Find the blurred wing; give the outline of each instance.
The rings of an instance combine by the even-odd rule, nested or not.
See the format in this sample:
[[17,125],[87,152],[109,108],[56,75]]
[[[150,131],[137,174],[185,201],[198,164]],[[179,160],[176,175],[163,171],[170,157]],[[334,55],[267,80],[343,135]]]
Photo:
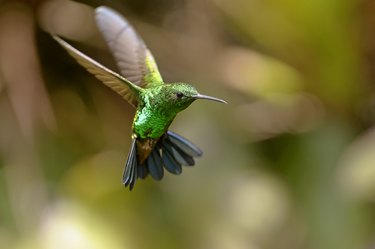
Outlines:
[[115,11],[107,7],[101,6],[96,9],[95,14],[96,22],[99,29],[114,56],[118,66],[122,75],[135,84],[144,88],[148,88],[163,84],[163,81],[153,57],[151,53],[140,36],[139,36],[134,29],[125,18]]
[[76,49],[58,36],[53,35],[53,38],[83,67],[106,85],[119,94],[132,105],[136,108],[137,104],[137,96],[136,98],[137,87],[129,81],[120,75],[112,71]]

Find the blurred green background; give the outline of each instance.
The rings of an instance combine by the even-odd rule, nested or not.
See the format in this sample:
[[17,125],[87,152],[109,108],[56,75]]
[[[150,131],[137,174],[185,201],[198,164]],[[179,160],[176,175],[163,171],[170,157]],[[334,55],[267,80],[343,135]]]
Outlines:
[[[0,248],[31,249],[118,249],[167,248],[268,249],[368,249],[375,247],[375,1],[367,0],[131,0],[117,1],[16,0],[0,2]],[[107,5],[123,13],[136,28],[153,52],[165,82],[191,82],[203,93],[228,100],[228,106],[198,101],[177,117],[170,128],[198,144],[206,152],[194,168],[185,168],[181,176],[166,175],[161,183],[150,179],[139,181],[132,193],[123,187],[120,180],[129,147],[131,126],[134,110],[116,94],[104,86],[82,68],[49,36],[48,32],[57,33],[89,55],[109,67],[115,69],[113,60],[94,23],[92,9],[100,5]]]

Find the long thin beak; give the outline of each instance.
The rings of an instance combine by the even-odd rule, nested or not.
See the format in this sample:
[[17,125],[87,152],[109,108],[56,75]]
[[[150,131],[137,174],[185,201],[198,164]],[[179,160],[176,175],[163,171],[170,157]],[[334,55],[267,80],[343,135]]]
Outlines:
[[205,95],[200,94],[196,94],[198,95],[192,96],[196,99],[203,99],[210,100],[218,102],[227,104],[227,102],[223,100],[218,98]]

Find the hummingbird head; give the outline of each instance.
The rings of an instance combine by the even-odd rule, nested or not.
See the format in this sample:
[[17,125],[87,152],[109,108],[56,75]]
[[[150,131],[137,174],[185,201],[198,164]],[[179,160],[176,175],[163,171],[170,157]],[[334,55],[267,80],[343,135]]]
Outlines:
[[169,99],[171,104],[176,107],[181,111],[185,109],[193,102],[198,99],[205,99],[223,103],[227,103],[227,102],[221,99],[205,95],[199,93],[194,86],[184,83],[175,83],[173,84],[167,84],[168,88],[167,95],[167,99]]

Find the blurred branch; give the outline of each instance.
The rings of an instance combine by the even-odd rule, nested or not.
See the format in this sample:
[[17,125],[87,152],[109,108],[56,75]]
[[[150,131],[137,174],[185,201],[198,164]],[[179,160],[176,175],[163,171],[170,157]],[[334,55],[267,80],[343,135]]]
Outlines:
[[5,98],[1,102],[2,125],[0,129],[0,151],[4,156],[4,170],[9,198],[17,225],[20,230],[34,227],[46,202],[46,189],[39,158],[35,148],[36,132],[38,127],[42,124],[51,130],[55,130],[56,124],[47,93],[43,82],[34,39],[34,18],[28,6],[19,4],[2,5],[0,9],[0,72],[6,92]]

